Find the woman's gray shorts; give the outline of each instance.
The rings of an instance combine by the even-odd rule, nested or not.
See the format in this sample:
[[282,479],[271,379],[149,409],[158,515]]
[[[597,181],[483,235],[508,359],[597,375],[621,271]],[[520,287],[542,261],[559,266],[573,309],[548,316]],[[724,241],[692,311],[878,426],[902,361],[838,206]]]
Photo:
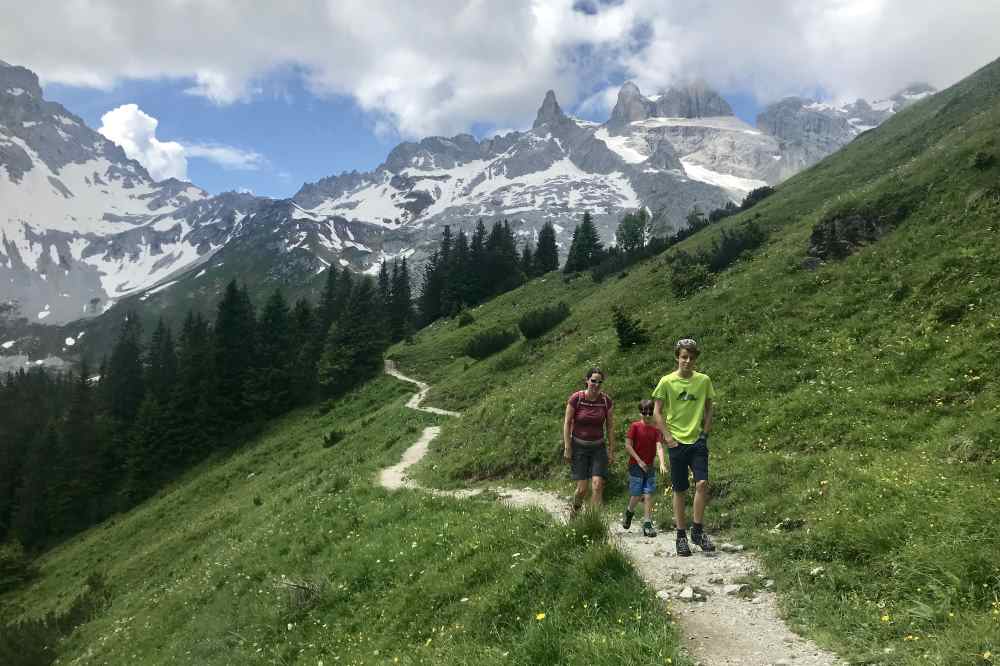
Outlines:
[[573,437],[572,442],[571,471],[571,478],[576,481],[589,480],[593,477],[607,478],[609,466],[607,450],[604,440],[599,440],[595,442],[588,442]]

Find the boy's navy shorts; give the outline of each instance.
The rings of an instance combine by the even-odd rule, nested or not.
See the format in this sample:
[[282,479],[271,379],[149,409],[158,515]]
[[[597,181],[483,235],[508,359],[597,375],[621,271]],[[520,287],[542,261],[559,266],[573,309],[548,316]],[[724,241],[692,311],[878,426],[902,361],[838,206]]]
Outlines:
[[656,489],[656,469],[651,465],[648,466],[648,470],[644,476],[641,468],[635,463],[629,464],[629,494],[632,498],[644,495],[652,495]]
[[706,435],[702,434],[693,444],[686,444],[680,443],[674,448],[666,448],[669,458],[672,489],[676,492],[685,492],[689,487],[688,468],[692,470],[695,481],[708,480],[708,466],[709,452]]

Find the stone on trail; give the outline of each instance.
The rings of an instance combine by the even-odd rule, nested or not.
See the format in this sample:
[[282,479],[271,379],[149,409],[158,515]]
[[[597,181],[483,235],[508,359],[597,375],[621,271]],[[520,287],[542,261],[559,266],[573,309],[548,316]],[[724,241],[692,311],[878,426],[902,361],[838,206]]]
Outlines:
[[716,574],[708,577],[708,583],[713,584],[720,585],[725,583],[725,578],[721,575]]
[[671,574],[670,578],[672,582],[681,583],[685,582],[688,578],[690,574],[678,573],[676,572]]
[[692,587],[688,586],[682,590],[678,596],[682,600],[686,601],[690,601],[694,600],[694,591]]
[[726,542],[718,546],[719,550],[729,553],[736,553],[744,551],[744,546],[741,544],[734,544]]
[[723,589],[724,594],[731,596],[745,596],[748,592],[752,592],[749,585],[745,584],[728,584]]
[[669,591],[665,589],[657,591],[656,596],[661,599],[665,601],[670,599],[671,595]]

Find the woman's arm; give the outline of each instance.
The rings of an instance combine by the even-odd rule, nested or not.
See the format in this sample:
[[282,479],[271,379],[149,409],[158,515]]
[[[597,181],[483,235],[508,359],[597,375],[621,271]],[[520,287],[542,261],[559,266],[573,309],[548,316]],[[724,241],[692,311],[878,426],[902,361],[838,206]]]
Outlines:
[[563,438],[564,448],[563,457],[567,462],[571,460],[571,430],[574,417],[575,411],[572,405],[567,403],[564,420],[563,431]]
[[607,410],[606,422],[607,430],[607,446],[609,465],[614,464],[615,446],[615,439],[614,422],[613,407]]

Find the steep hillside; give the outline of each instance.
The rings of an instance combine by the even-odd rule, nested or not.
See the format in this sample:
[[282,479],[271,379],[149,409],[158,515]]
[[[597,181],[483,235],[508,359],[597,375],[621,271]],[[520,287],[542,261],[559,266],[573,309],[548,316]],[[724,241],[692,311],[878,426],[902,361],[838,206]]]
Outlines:
[[[447,423],[423,470],[424,483],[458,484],[478,479],[514,476],[564,488],[565,471],[558,457],[563,402],[591,364],[609,372],[605,387],[617,401],[622,430],[662,374],[674,369],[671,342],[692,335],[706,349],[700,366],[714,378],[720,396],[713,446],[714,502],[707,516],[713,528],[735,531],[758,551],[783,592],[788,616],[817,640],[856,659],[888,663],[971,663],[1000,647],[1000,539],[994,527],[1000,515],[1000,393],[995,375],[1000,347],[1000,265],[995,261],[1000,245],[1000,62],[995,62],[948,90],[915,104],[826,160],[789,180],[772,197],[722,224],[732,230],[751,218],[770,234],[767,244],[687,298],[676,298],[671,289],[673,250],[602,284],[551,274],[474,311],[472,325],[442,322],[390,352],[403,368],[435,384],[431,401],[466,413],[460,423]],[[482,362],[463,356],[463,344],[478,331],[497,325],[514,326],[522,313],[560,300],[572,305],[572,316],[533,344],[523,341]],[[617,304],[642,321],[653,342],[628,351],[619,351],[610,311]],[[690,252],[709,246],[721,231],[713,227],[677,248]]]

